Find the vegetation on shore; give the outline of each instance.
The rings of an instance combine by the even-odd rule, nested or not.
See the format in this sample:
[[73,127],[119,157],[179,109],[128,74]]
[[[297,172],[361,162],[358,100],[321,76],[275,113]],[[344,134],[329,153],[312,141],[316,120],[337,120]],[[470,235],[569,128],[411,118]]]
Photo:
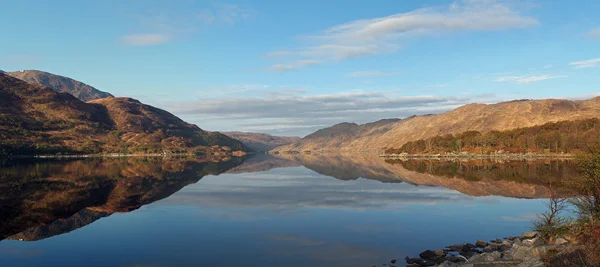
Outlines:
[[[574,245],[567,250],[548,253],[544,259],[547,266],[600,266],[600,150],[594,149],[591,153],[583,154],[578,157],[580,176],[567,181],[567,187],[571,192],[571,197],[565,198],[555,193],[547,202],[547,211],[539,215],[534,222],[534,227],[546,242],[551,242],[564,237],[574,241]],[[563,216],[566,211],[571,211],[576,216]]]
[[385,150],[385,154],[444,154],[478,154],[482,155],[497,154],[575,154],[584,152],[590,147],[600,146],[600,120],[595,118],[583,120],[555,122],[537,126],[504,131],[493,131],[482,133],[475,131],[469,131],[458,134],[439,135],[431,138],[408,142],[398,148],[390,148]]

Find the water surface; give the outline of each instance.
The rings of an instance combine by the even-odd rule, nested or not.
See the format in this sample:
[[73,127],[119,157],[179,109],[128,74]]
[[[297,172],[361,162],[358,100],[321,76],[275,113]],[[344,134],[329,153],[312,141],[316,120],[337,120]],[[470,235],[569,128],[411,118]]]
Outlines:
[[185,158],[174,159],[150,158],[20,161],[6,161],[0,172],[0,266],[327,266],[377,266],[408,255],[415,256],[423,250],[440,248],[450,244],[509,236],[528,230],[535,215],[543,210],[543,198],[549,195],[549,186],[574,172],[573,163],[558,160],[506,162],[478,161],[463,162],[419,161],[387,161],[377,158],[313,155],[290,155],[278,157],[261,155],[245,159],[235,158],[217,162],[213,159]]

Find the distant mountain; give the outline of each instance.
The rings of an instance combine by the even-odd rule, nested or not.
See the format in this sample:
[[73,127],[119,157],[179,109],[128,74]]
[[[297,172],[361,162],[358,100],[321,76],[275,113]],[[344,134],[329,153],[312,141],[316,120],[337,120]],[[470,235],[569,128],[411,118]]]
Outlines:
[[468,131],[478,131],[483,133],[495,130],[500,131],[545,124],[551,122],[575,120],[594,118],[600,118],[600,96],[593,99],[582,101],[575,101],[551,99],[543,100],[524,100],[505,102],[494,104],[469,104],[445,113],[434,115],[415,116],[401,120],[385,120],[373,123],[360,125],[348,123],[344,123],[320,130],[303,138],[299,141],[289,145],[276,148],[273,151],[365,151],[371,153],[380,153],[389,148],[399,148],[407,142],[433,137],[439,135],[462,133]]
[[235,139],[239,140],[247,146],[251,148],[256,151],[268,151],[279,146],[290,144],[299,141],[301,137],[275,136],[261,133],[239,132],[223,132],[223,134]]
[[86,103],[69,94],[56,92],[50,88],[28,83],[4,74],[0,74],[0,153],[12,154],[61,153],[98,153],[102,152],[149,153],[202,151],[206,153],[223,152],[223,145],[235,150],[250,150],[238,141],[217,132],[208,132],[188,123],[165,111],[142,103],[130,98],[109,98],[94,100]]
[[85,101],[113,96],[109,93],[101,91],[91,86],[67,77],[36,70],[23,70],[25,71],[8,72],[7,74],[24,81],[35,84],[51,88],[58,92],[68,93],[85,102]]

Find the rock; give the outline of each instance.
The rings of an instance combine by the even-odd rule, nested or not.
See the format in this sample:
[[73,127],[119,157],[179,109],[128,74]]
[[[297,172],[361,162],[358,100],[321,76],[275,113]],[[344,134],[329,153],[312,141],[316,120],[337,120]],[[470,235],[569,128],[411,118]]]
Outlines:
[[507,237],[504,239],[511,241],[513,241],[519,238],[519,236],[510,236],[512,237]]
[[535,247],[530,250],[528,255],[526,255],[527,258],[534,259],[539,259],[546,254],[547,254],[548,250],[548,247],[544,246],[538,246],[540,247]]
[[446,254],[447,253],[443,250],[439,249],[440,250],[435,250],[434,252],[436,256],[445,256]]
[[461,251],[459,254],[467,258],[470,258],[476,255],[477,255],[481,254],[475,251]]
[[522,243],[521,239],[518,238],[513,241],[513,245],[522,245]]
[[455,263],[450,261],[446,261],[441,264],[437,266],[441,267],[457,267],[461,266],[457,263]]
[[391,263],[394,264],[397,262],[394,258],[392,261],[391,259]]
[[527,256],[528,255],[531,248],[526,246],[514,245],[513,245],[512,249],[506,252],[504,258],[508,260],[524,260]]
[[425,259],[430,259],[435,257],[438,256],[435,251],[430,250],[426,250],[419,254],[420,258]]
[[503,252],[509,251],[512,247],[512,245],[508,245],[502,244],[498,246],[498,251]]
[[523,245],[533,247],[541,246],[545,243],[544,242],[541,238],[537,237],[533,237],[535,238],[523,240],[522,243]]
[[527,239],[532,239],[538,236],[538,233],[536,232],[524,232],[521,236],[521,238],[522,240]]
[[490,240],[489,243],[501,244],[502,242],[502,240],[500,239],[496,239],[494,240]]
[[543,262],[541,260],[537,259],[533,259],[531,260],[525,261],[520,264],[516,265],[518,267],[541,267],[545,266]]
[[488,246],[488,243],[482,240],[477,240],[475,244],[476,246],[480,248],[484,248],[484,247]]
[[568,241],[564,238],[558,238],[552,243],[555,245],[564,245],[569,243],[569,241]]
[[502,241],[502,245],[511,246],[512,246],[512,243],[508,241],[504,241],[503,243]]
[[496,244],[491,244],[487,246],[482,250],[485,252],[490,253],[488,252],[493,252],[498,250],[498,245]]
[[470,263],[491,262],[500,260],[502,256],[500,252],[494,251],[496,252],[486,253],[480,254],[473,257],[469,259],[469,263]]
[[457,252],[462,250],[464,246],[463,244],[456,244],[458,245],[453,245],[445,247],[449,249],[449,251],[457,251]]
[[466,244],[465,244],[461,250],[462,251],[466,252],[473,251],[473,249],[477,248],[476,247],[475,245],[468,243]]
[[447,256],[446,259],[446,261],[451,261],[449,262],[456,263],[465,262],[465,258],[461,257],[453,256]]

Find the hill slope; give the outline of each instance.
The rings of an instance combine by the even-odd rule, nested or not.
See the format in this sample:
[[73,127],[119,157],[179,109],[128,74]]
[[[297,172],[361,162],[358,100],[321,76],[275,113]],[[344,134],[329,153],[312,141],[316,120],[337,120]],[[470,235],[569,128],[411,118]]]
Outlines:
[[54,153],[87,153],[110,152],[137,153],[153,153],[166,151],[179,152],[194,150],[205,150],[212,153],[211,145],[228,146],[234,150],[249,150],[242,143],[219,133],[208,132],[188,123],[165,111],[141,103],[129,98],[108,98],[96,100],[86,103],[79,100],[70,94],[55,92],[51,88],[27,83],[23,81],[4,74],[0,74],[0,153],[15,154]]
[[8,72],[7,74],[24,81],[30,83],[52,88],[53,89],[58,92],[68,93],[83,101],[85,101],[113,96],[106,92],[101,91],[91,86],[67,77],[36,70],[23,70],[25,71]]
[[318,150],[367,151],[375,153],[379,153],[388,148],[398,148],[407,142],[433,137],[439,135],[462,133],[468,131],[478,131],[483,133],[494,130],[500,131],[540,125],[550,122],[596,118],[600,118],[600,96],[593,99],[582,101],[556,100],[557,99],[513,101],[494,104],[470,104],[442,114],[411,117],[407,119],[360,125],[344,123],[320,130],[310,135],[293,144],[276,148],[274,151],[295,151]]
[[301,137],[275,136],[261,133],[239,132],[223,132],[223,134],[240,141],[250,148],[256,151],[268,151],[279,146],[286,145],[299,141]]

